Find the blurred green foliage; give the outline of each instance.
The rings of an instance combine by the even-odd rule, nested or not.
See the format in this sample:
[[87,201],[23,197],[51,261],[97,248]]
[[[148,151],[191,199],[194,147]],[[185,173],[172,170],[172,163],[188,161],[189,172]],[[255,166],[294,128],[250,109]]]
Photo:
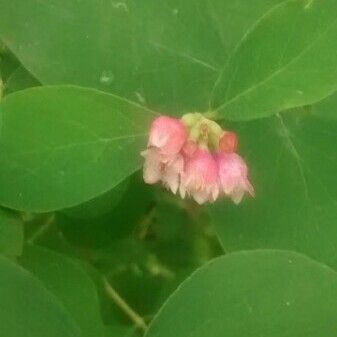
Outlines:
[[[336,110],[337,63],[335,0],[208,0],[121,1],[58,0],[2,0],[0,7],[0,74],[2,86],[0,109],[0,263],[0,337],[127,337],[145,335],[149,337],[188,336],[200,337],[247,336],[331,337],[336,334],[337,245]],[[227,200],[201,207],[190,201],[171,195],[163,188],[145,185],[142,180],[140,151],[145,147],[149,123],[158,112],[178,116],[190,111],[209,112],[209,108],[224,128],[235,130],[239,138],[239,152],[247,160],[256,193],[255,199],[246,199],[237,207]]]

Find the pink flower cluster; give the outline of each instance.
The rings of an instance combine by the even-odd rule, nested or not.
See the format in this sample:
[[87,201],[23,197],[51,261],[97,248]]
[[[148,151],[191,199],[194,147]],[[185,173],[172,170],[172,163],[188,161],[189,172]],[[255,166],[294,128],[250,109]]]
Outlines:
[[236,204],[241,201],[246,191],[254,197],[254,189],[247,177],[248,171],[247,166],[243,159],[235,152],[237,147],[237,139],[235,133],[222,130],[215,122],[202,118],[193,116],[185,119],[192,123],[166,116],[160,116],[153,121],[150,129],[147,149],[141,153],[145,160],[143,170],[144,181],[149,184],[161,183],[175,194],[179,191],[181,197],[189,196],[199,203],[212,202],[221,196],[229,196]]

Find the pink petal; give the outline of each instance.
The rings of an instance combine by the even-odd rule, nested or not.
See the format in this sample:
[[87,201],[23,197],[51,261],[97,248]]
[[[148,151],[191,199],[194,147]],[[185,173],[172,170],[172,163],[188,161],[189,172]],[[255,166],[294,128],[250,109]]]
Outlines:
[[175,195],[177,192],[179,187],[180,179],[180,175],[183,170],[184,165],[184,161],[182,156],[181,155],[177,155],[174,159],[172,159],[170,163],[167,164],[164,170],[162,177],[162,181],[165,186],[169,187],[169,188]]
[[204,190],[194,191],[191,195],[195,201],[199,204],[203,204],[209,200],[209,193],[207,191],[203,189]]
[[162,173],[161,172],[161,168],[160,157],[156,149],[149,149],[147,150],[142,152],[141,154],[145,159],[145,160],[143,168],[143,178],[146,183],[150,184],[154,184],[160,181]]
[[247,177],[248,171],[247,165],[241,157],[235,153],[219,153],[217,159],[219,171],[219,175],[220,187],[222,191],[225,195],[230,196],[233,201],[237,204],[242,200],[243,196],[246,191],[251,195],[254,196],[254,189]]
[[184,172],[181,177],[180,195],[184,198],[186,193],[191,196],[194,200],[200,204],[202,204],[208,201],[213,201],[217,198],[219,193],[218,182],[218,169],[216,161],[208,151],[198,149],[190,158],[187,158]]
[[178,119],[166,116],[160,116],[153,121],[150,128],[148,146],[152,147],[156,147],[160,149],[163,154],[167,155],[171,155],[178,154],[182,148],[187,139],[187,134],[186,129],[183,123]]

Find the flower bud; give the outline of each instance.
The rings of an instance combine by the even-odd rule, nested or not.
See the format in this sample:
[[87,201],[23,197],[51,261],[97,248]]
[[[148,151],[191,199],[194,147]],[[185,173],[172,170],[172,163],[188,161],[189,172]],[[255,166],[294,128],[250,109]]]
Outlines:
[[236,134],[233,132],[228,131],[224,131],[221,137],[220,136],[219,147],[219,151],[225,153],[231,153],[236,152],[238,144],[238,142]]

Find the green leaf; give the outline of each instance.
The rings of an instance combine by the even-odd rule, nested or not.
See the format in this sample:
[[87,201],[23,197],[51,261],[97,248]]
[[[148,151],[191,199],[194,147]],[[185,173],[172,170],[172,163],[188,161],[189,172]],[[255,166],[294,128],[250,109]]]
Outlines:
[[98,217],[106,214],[110,212],[118,205],[127,189],[129,182],[127,179],[118,184],[113,189],[94,199],[92,199],[84,203],[69,209],[65,209],[61,212],[67,215],[76,219],[89,219]]
[[1,78],[5,83],[10,76],[20,65],[19,61],[17,59],[13,54],[13,53],[8,50],[4,45],[1,45],[1,40],[0,43],[0,70]]
[[20,264],[34,274],[37,278],[43,282],[44,286],[60,300],[71,315],[81,330],[81,337],[102,337],[104,334],[104,328],[100,313],[97,293],[94,284],[87,274],[80,262],[44,248],[31,246],[25,249],[24,254],[20,259]]
[[173,336],[214,337],[254,337],[259,336],[278,337],[282,336],[297,337],[330,337],[337,333],[337,323],[335,317],[337,306],[337,274],[325,266],[296,253],[284,251],[262,251],[241,252],[227,255],[213,261],[193,274],[169,299],[152,323],[145,337],[169,337]]
[[335,93],[322,101],[314,105],[312,112],[315,115],[324,118],[332,119],[336,121],[337,117],[337,94]]
[[0,256],[0,295],[2,303],[0,307],[0,317],[1,335],[9,337],[81,337],[79,329],[66,310],[58,300],[48,291],[43,287],[41,283],[25,270],[4,258]]
[[6,93],[8,93],[26,89],[32,87],[39,86],[40,84],[24,67],[20,66],[18,68],[13,71],[11,75],[7,78],[5,85]]
[[24,241],[24,233],[22,220],[19,217],[19,216],[3,209],[0,209],[0,253],[9,256],[16,256],[21,255],[23,247]]
[[106,331],[105,336],[108,337],[130,337],[137,336],[135,329],[136,328],[126,326],[118,325],[114,326],[110,325],[112,326],[106,326],[105,329]]
[[0,106],[2,117],[2,132],[0,142],[0,204],[15,209],[39,212],[44,212],[74,206],[105,193],[117,185],[140,167],[141,160],[140,151],[146,146],[146,136],[148,125],[155,116],[153,112],[127,100],[97,91],[75,87],[60,86],[35,88],[21,91],[5,97]]
[[288,0],[277,6],[260,20],[243,40],[231,58],[217,82],[211,107],[217,111],[220,118],[226,118],[238,120],[247,120],[269,115],[282,110],[313,103],[322,99],[336,90],[337,86],[337,50],[335,46],[335,41],[337,33],[337,22],[336,18],[337,4],[336,0]]
[[161,1],[153,0],[142,1],[132,0],[119,1],[63,0],[42,2],[38,0],[21,1],[14,0],[1,3],[0,18],[0,36],[33,75],[44,84],[76,84],[110,91],[133,100],[138,99],[141,103],[168,111],[188,111],[208,109],[210,93],[219,72],[236,44],[248,29],[263,13],[282,0],[242,0],[233,2],[232,0],[165,0]]
[[252,122],[233,124],[232,127],[237,129],[241,145],[240,151],[248,163],[251,173],[251,179],[256,190],[256,195],[255,199],[248,198],[236,207],[230,200],[224,200],[211,207],[211,213],[216,229],[226,251],[261,248],[277,248],[294,250],[305,253],[332,266],[337,267],[336,255],[337,251],[337,228],[336,224],[337,212],[337,162],[336,158],[337,134],[337,123],[327,118],[322,118],[323,112],[319,113],[320,104],[311,111],[303,109]]

